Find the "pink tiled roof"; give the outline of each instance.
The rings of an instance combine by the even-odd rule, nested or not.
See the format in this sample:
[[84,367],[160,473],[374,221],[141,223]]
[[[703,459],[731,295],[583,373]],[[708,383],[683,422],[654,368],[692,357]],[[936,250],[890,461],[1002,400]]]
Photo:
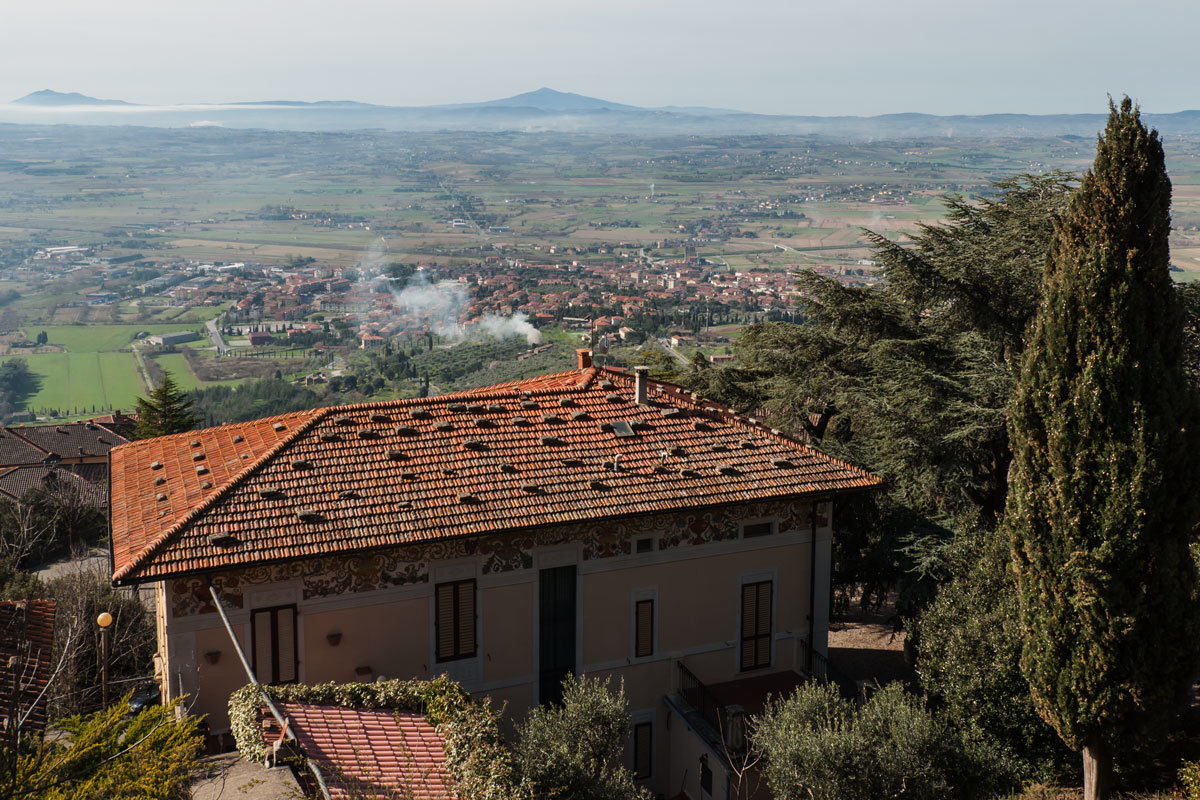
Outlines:
[[421,714],[388,710],[372,710],[297,703],[279,703],[281,712],[287,719],[306,755],[320,767],[333,800],[348,800],[365,797],[392,800],[450,800],[455,797],[452,779],[446,769],[445,739]]

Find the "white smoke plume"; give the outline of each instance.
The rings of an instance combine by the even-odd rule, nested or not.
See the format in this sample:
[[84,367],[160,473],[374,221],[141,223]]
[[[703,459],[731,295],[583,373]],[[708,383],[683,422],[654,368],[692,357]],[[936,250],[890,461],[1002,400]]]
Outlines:
[[423,324],[428,324],[433,331],[442,337],[458,339],[485,337],[504,338],[510,336],[521,336],[531,345],[542,344],[542,335],[528,320],[526,314],[518,313],[509,318],[488,314],[464,326],[460,320],[468,308],[469,294],[465,285],[456,281],[444,280],[432,284],[426,271],[422,270],[415,273],[405,288],[398,292],[393,291],[393,302],[399,310],[409,314]]

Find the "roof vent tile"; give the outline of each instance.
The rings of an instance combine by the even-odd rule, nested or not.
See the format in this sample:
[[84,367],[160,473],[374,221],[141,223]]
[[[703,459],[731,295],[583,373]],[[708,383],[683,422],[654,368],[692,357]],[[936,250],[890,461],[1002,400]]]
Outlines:
[[209,544],[219,547],[230,547],[235,546],[241,542],[236,536],[228,532],[215,532],[207,536],[207,540]]
[[647,429],[651,427],[648,420],[644,418],[636,418],[629,420],[629,424],[635,429]]
[[214,485],[209,481],[203,481],[201,484],[201,488],[205,490],[211,489]]
[[156,500],[161,502],[167,500],[167,495],[164,493],[159,492],[156,496]]
[[572,467],[581,467],[585,465],[585,463],[582,459],[576,458],[568,458],[564,459],[561,459],[561,463],[565,466]]
[[461,493],[457,495],[458,501],[463,504],[478,504],[482,502],[480,498],[470,493]]
[[336,431],[328,430],[330,431],[322,431],[319,435],[319,439],[324,442],[333,442],[340,441],[341,437]]
[[467,410],[466,404],[460,403],[451,403],[446,406],[449,411],[459,413],[463,412]]
[[244,441],[244,436],[240,434],[235,434],[232,438],[233,443],[240,443]]
[[471,403],[466,406],[466,412],[473,414],[478,414],[486,412],[486,406],[483,404],[475,403]]
[[683,468],[679,470],[679,474],[683,477],[699,477],[700,473],[694,469],[688,468]]
[[572,407],[576,405],[576,403],[574,399],[570,397],[564,397],[559,400],[559,405],[563,407]]
[[788,468],[796,466],[792,461],[786,458],[776,458],[771,461],[772,465],[779,468]]
[[609,402],[621,402],[625,399],[619,394],[614,392],[606,394],[605,400]]
[[205,460],[205,455],[202,451],[197,453],[193,454],[192,459],[195,463],[196,462]]
[[280,487],[272,485],[266,485],[259,487],[258,492],[260,498],[269,499],[273,499],[282,497],[283,493]]
[[162,485],[166,483],[166,477],[160,476],[154,480],[155,485]]
[[530,494],[540,494],[542,490],[538,484],[530,483],[523,483],[520,488],[523,491]]
[[589,413],[585,410],[579,410],[572,412],[571,419],[577,421],[590,419]]
[[526,400],[521,402],[521,408],[528,410],[535,410],[540,407],[538,403],[534,401],[530,400]]
[[505,473],[516,473],[520,470],[513,464],[509,463],[502,463],[500,466],[500,470]]
[[590,488],[598,490],[607,490],[610,488],[608,484],[601,480],[597,479],[593,479],[588,482]]
[[615,384],[611,381],[606,379],[599,382],[598,385],[601,389],[607,390],[611,390],[615,388]]
[[395,427],[394,433],[398,436],[417,436],[419,433],[418,429],[411,426],[403,425]]
[[198,439],[194,439],[190,441],[190,446],[193,447],[197,447],[201,446],[201,442]]
[[418,477],[417,473],[409,471],[401,472],[401,479],[405,481],[417,481]]
[[511,419],[511,423],[515,426],[525,426],[529,424],[529,420],[525,417],[521,416],[516,416]]
[[539,438],[543,445],[555,446],[565,444],[565,442],[560,438],[556,436],[544,436]]
[[346,426],[354,424],[354,420],[350,416],[344,415],[338,415],[333,420],[334,424],[342,426]]
[[490,413],[502,413],[508,410],[507,407],[501,404],[491,403],[486,406],[486,410]]
[[387,458],[392,461],[405,461],[408,457],[402,450],[396,449],[391,449],[387,451]]
[[367,428],[359,429],[358,436],[359,438],[365,440],[371,440],[378,439],[379,435],[377,431]]
[[356,489],[346,489],[338,492],[338,497],[342,499],[357,499],[361,498],[361,494]]
[[716,469],[717,473],[722,475],[733,476],[740,475],[741,473],[734,465],[726,463],[716,465]]
[[565,420],[560,416],[556,414],[546,413],[541,416],[542,422],[554,424],[562,423]]
[[429,410],[423,407],[417,407],[419,408],[414,408],[409,411],[409,417],[413,419],[427,419],[432,416]]
[[475,451],[483,451],[489,449],[487,445],[483,441],[476,439],[465,439],[462,444],[464,449]]
[[440,432],[449,432],[454,430],[455,428],[454,424],[447,420],[439,420],[432,425],[433,429]]
[[390,415],[380,412],[377,412],[370,414],[370,420],[377,423],[386,423],[391,421]]
[[312,523],[322,521],[322,516],[320,511],[314,508],[301,508],[296,513],[297,518],[303,522]]
[[490,419],[482,417],[478,417],[473,420],[474,425],[481,428],[490,428],[495,427],[495,423]]
[[155,470],[161,469],[163,465],[158,461],[153,461],[150,465],[150,469]]
[[304,459],[296,459],[291,462],[291,467],[295,470],[299,471],[308,470],[313,468],[313,464],[310,460]]
[[664,417],[673,417],[677,416],[681,414],[681,409],[674,407],[668,407],[661,409],[660,414]]
[[286,430],[286,427],[283,423],[277,422],[272,425],[274,431],[279,432]]
[[203,465],[198,465],[194,468],[197,475],[201,475],[205,474],[209,471],[207,467]]
[[739,446],[744,449],[753,449],[757,447],[757,444],[753,441],[748,439],[744,439],[739,442]]

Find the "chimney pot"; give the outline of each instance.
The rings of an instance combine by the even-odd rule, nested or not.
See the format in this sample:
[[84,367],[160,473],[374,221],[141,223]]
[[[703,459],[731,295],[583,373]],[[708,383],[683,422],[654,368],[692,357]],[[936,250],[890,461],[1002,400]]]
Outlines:
[[648,405],[648,378],[649,366],[634,366],[635,378],[635,402],[640,405]]
[[592,366],[592,353],[590,349],[584,348],[580,348],[576,350],[578,362],[578,368],[581,370],[586,370]]

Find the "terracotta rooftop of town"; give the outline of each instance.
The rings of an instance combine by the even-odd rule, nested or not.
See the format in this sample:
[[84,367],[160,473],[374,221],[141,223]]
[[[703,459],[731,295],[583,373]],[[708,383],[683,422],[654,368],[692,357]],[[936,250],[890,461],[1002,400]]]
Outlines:
[[100,483],[90,481],[70,470],[55,466],[39,464],[26,466],[8,467],[0,466],[0,499],[20,500],[29,490],[52,487],[56,481],[78,490],[81,498],[89,504],[101,507],[107,503],[106,486]]
[[880,479],[680,388],[616,369],[590,367],[433,398],[388,401],[314,410],[130,443],[111,452],[111,538],[115,582],[130,583],[233,567],[401,545],[428,540],[778,498],[819,497],[877,486]]
[[113,447],[125,443],[127,439],[104,426],[91,421],[85,422],[24,426],[7,429],[9,434],[20,438],[42,450],[61,459],[106,456]]
[[[51,676],[54,635],[55,603],[48,600],[0,601],[0,730],[9,730],[13,724],[19,724],[23,734],[43,730],[46,723],[46,699],[44,691]],[[17,715],[17,722],[9,717],[14,710]]]
[[[445,739],[421,714],[384,709],[358,709],[335,706],[297,703],[279,703],[280,709],[306,756],[315,762],[321,770],[332,800],[349,800],[353,798],[392,798],[408,800],[450,800],[456,796],[452,789],[452,778],[446,769]],[[278,727],[268,715],[273,728],[267,733],[277,735]]]

